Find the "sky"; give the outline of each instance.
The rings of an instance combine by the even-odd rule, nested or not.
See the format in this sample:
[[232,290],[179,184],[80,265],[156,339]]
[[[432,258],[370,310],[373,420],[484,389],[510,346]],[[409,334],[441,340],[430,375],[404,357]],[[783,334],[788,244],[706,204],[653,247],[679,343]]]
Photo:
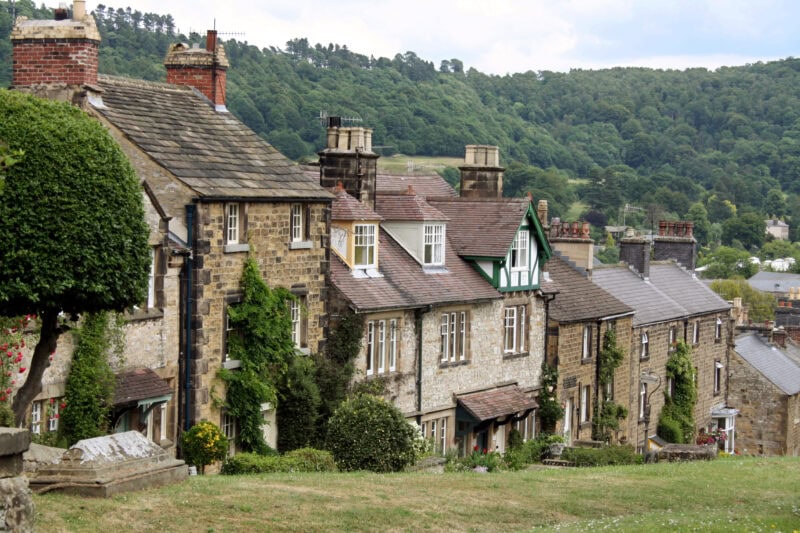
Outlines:
[[[486,74],[502,74],[531,71],[610,68],[616,66],[639,66],[664,69],[734,66],[800,55],[800,32],[796,31],[800,13],[800,1],[794,0],[372,0],[269,0],[265,1],[243,0],[138,0],[121,3],[102,2],[105,6],[130,7],[137,11],[172,15],[179,31],[202,33],[216,26],[223,39],[232,38],[262,47],[284,48],[289,39],[306,37],[311,44],[337,43],[361,54],[390,57],[410,50],[438,67],[442,60],[456,58]],[[87,10],[93,10],[98,3],[87,1]]]

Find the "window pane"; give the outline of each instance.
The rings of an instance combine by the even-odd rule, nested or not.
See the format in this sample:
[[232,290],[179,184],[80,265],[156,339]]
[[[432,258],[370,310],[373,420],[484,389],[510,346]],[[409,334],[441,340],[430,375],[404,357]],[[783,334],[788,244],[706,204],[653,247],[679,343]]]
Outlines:
[[396,368],[397,346],[397,320],[395,319],[390,320],[389,331],[390,338],[389,339],[389,370],[393,372]]
[[385,370],[385,351],[386,329],[386,323],[383,319],[379,323],[378,333],[377,352],[378,363],[377,366],[377,371],[382,374]]
[[292,206],[291,213],[291,240],[294,242],[301,241],[303,237],[303,231],[302,222],[303,220],[302,207],[299,203]]
[[375,262],[375,225],[355,225],[355,251],[354,264],[357,266],[374,266]]
[[367,328],[367,339],[366,362],[366,371],[368,375],[373,373],[373,361],[375,344],[374,333],[375,335],[374,326],[374,322],[370,321]]
[[227,204],[227,237],[226,242],[229,244],[238,244],[239,240],[239,204]]

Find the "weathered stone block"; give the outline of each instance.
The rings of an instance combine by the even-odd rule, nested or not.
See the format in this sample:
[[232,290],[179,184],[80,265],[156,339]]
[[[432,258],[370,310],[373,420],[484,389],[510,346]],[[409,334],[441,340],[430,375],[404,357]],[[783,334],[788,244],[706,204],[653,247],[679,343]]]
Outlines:
[[21,454],[29,448],[30,442],[30,434],[27,429],[7,428],[0,428],[0,456],[7,456]]
[[0,479],[0,530],[6,531],[13,531],[17,533],[34,532],[34,507],[27,477],[16,477],[6,479]]

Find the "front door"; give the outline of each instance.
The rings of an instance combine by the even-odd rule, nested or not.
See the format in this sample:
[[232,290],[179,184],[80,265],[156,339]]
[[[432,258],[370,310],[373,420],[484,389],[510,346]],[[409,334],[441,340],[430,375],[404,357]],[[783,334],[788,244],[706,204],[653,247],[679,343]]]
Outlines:
[[573,401],[571,397],[565,401],[564,412],[564,417],[562,426],[563,430],[563,435],[567,443],[567,444],[571,444],[572,421]]

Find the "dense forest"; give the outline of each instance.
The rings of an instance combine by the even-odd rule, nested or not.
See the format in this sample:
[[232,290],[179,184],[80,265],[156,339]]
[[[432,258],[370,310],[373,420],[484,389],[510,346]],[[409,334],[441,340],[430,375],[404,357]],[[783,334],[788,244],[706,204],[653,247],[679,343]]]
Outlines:
[[[506,171],[505,193],[513,197],[532,190],[535,198],[548,198],[553,215],[581,214],[598,227],[611,222],[650,227],[660,218],[694,219],[701,244],[723,244],[750,251],[764,245],[763,219],[774,216],[799,222],[792,226],[793,241],[800,237],[800,58],[718,69],[658,70],[643,68],[528,72],[504,76],[486,75],[453,58],[437,66],[409,51],[387,58],[364,55],[337,44],[312,44],[298,37],[281,48],[260,48],[233,39],[224,42],[231,66],[228,73],[228,107],[240,119],[291,158],[311,157],[325,142],[319,112],[362,118],[361,124],[374,128],[374,143],[382,154],[460,156],[465,144],[499,144]],[[102,38],[100,72],[164,81],[162,62],[170,42],[181,41],[203,44],[204,35],[175,35],[176,22],[172,17],[100,5],[94,13]],[[10,84],[10,2],[0,0],[0,87]],[[17,14],[46,19],[49,10],[28,0],[16,1]]]

